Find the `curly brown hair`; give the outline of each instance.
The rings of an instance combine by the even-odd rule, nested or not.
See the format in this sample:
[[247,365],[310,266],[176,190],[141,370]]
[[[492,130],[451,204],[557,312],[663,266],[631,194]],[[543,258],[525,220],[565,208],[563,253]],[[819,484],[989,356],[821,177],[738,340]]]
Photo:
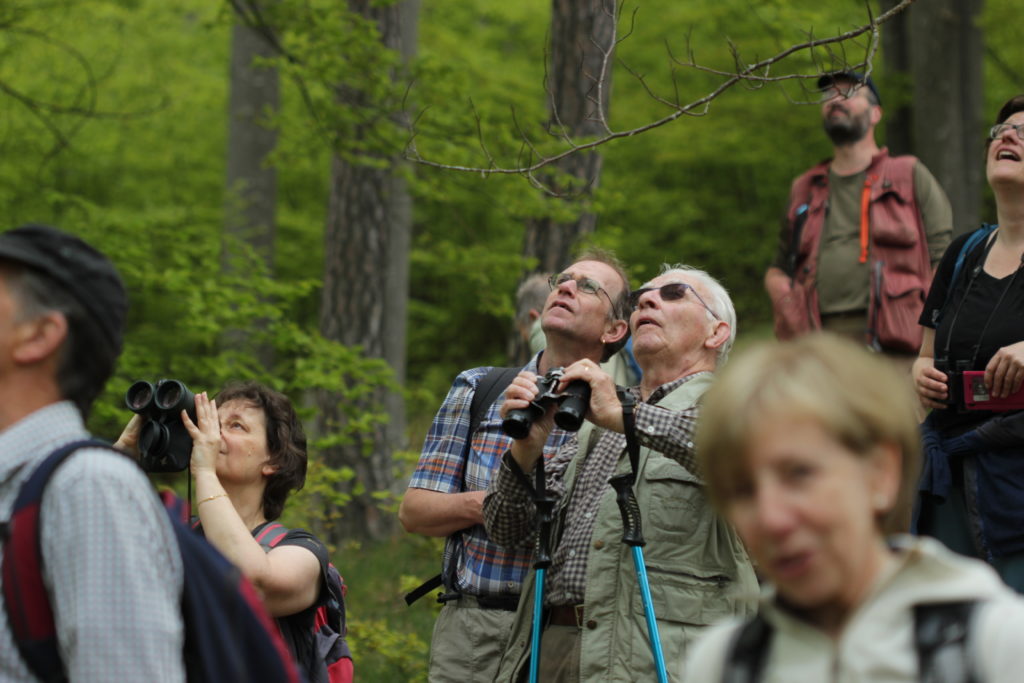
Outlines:
[[301,489],[304,484],[307,470],[307,439],[303,428],[289,398],[283,394],[263,384],[253,381],[241,381],[228,383],[215,397],[219,406],[234,400],[247,402],[263,410],[266,426],[266,438],[269,455],[269,463],[277,469],[268,477],[262,503],[263,513],[267,520],[273,520],[279,517],[291,491]]

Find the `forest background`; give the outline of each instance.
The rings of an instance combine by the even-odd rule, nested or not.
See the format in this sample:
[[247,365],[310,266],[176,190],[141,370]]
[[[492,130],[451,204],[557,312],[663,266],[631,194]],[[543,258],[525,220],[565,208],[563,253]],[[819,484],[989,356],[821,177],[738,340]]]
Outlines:
[[[652,276],[663,261],[695,264],[720,277],[737,302],[740,339],[767,335],[771,315],[761,287],[791,178],[829,153],[812,87],[818,72],[869,65],[881,89],[887,126],[880,136],[896,152],[918,154],[948,188],[961,232],[994,217],[981,173],[984,134],[999,103],[1024,89],[1024,46],[1009,19],[1020,11],[1011,0],[920,0],[873,32],[856,31],[898,3],[798,0],[667,0],[439,3],[306,0],[2,0],[0,8],[0,197],[4,229],[28,222],[49,222],[84,236],[113,257],[129,286],[132,303],[126,351],[89,424],[95,433],[115,437],[128,418],[123,392],[134,379],[180,378],[195,390],[215,390],[231,378],[256,378],[287,392],[301,408],[311,439],[308,486],[291,500],[284,521],[311,527],[330,542],[335,562],[349,581],[350,638],[363,681],[423,680],[436,605],[428,598],[407,609],[400,596],[439,569],[440,540],[402,535],[393,515],[431,418],[459,370],[521,358],[512,323],[514,288],[531,271],[558,268],[581,243],[611,248],[627,263],[634,286]],[[158,483],[184,489],[184,475],[160,476]],[[806,43],[848,33],[847,39],[811,47]]]

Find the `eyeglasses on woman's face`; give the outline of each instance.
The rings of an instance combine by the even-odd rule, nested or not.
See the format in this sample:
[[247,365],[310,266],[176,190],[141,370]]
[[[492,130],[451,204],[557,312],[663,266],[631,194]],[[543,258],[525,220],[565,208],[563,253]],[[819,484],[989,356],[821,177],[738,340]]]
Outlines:
[[992,127],[989,132],[989,139],[994,140],[1000,138],[1007,130],[1012,129],[1016,132],[1018,139],[1024,140],[1024,124],[1019,124],[1001,123],[993,126]]

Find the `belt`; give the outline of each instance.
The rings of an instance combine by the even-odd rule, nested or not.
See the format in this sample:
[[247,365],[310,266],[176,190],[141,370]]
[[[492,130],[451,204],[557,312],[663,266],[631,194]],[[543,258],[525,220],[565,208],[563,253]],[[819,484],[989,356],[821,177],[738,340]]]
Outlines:
[[462,594],[442,601],[446,603],[450,601],[456,606],[461,607],[477,608],[489,610],[516,611],[518,606],[519,596],[474,596]]
[[858,310],[829,313],[822,313],[821,318],[838,319],[845,319],[866,318],[868,311],[865,309],[858,309]]
[[584,610],[584,605],[569,605],[555,606],[548,609],[548,621],[549,625],[571,626],[582,627]]

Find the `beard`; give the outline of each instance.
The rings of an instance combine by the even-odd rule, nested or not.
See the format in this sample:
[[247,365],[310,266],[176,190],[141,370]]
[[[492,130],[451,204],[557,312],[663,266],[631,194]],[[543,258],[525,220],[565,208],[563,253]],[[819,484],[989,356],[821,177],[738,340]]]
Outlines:
[[869,111],[865,111],[858,115],[849,115],[844,118],[835,119],[828,117],[824,118],[823,126],[826,133],[835,146],[849,145],[860,141],[866,136],[870,126]]

